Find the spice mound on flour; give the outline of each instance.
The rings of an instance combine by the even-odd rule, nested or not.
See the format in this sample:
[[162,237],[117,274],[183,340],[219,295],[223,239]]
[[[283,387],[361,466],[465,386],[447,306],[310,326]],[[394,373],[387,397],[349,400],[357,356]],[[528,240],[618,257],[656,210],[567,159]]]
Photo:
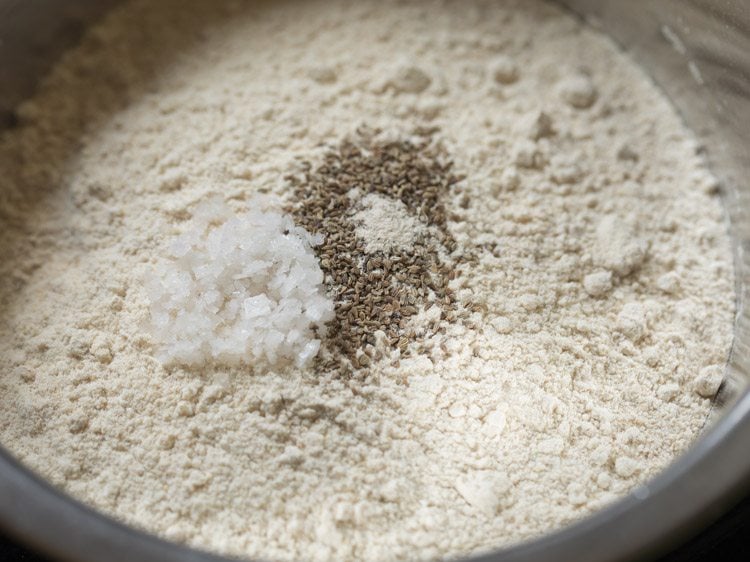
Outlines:
[[356,135],[328,152],[319,166],[304,162],[299,173],[286,176],[292,186],[293,199],[287,210],[307,231],[324,236],[322,243],[316,246],[328,291],[334,301],[335,320],[331,325],[326,346],[330,352],[327,367],[345,371],[369,365],[373,359],[379,359],[385,348],[396,348],[398,355],[408,355],[410,344],[436,332],[441,320],[456,321],[457,301],[447,284],[457,274],[453,267],[457,246],[447,227],[446,198],[461,179],[452,172],[452,163],[433,138],[435,131],[420,131],[406,139],[386,138],[380,131],[361,128]]
[[271,365],[292,363],[300,367],[307,365],[317,354],[320,347],[318,336],[325,333],[325,323],[333,317],[333,305],[324,294],[323,275],[311,247],[321,244],[320,236],[312,236],[302,228],[295,225],[290,217],[271,212],[252,211],[236,217],[221,200],[213,199],[197,208],[191,229],[170,244],[169,260],[159,265],[146,279],[146,288],[150,301],[151,332],[159,345],[158,358],[164,363],[192,366],[213,362],[229,365],[263,363]]

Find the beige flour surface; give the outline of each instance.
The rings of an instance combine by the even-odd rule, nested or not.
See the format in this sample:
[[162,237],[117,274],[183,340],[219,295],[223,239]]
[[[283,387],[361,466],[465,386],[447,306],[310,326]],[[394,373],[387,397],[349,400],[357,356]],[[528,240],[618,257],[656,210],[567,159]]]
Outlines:
[[[125,522],[176,541],[228,554],[283,560],[394,560],[459,556],[530,538],[588,515],[655,474],[691,443],[703,426],[730,347],[734,306],[732,258],[716,188],[694,140],[659,91],[608,41],[550,5],[528,1],[415,2],[322,0],[309,2],[137,1],[114,11],[59,63],[34,98],[18,109],[21,126],[0,136],[0,304],[0,442],[28,465],[74,496]],[[276,372],[242,368],[164,369],[147,334],[148,304],[142,281],[201,202],[218,194],[240,213],[262,193],[269,208],[279,208],[289,194],[284,178],[299,160],[314,161],[362,125],[382,128],[398,139],[419,127],[433,128],[463,179],[452,203],[468,219],[447,225],[460,249],[476,256],[451,285],[462,303],[473,306],[473,324],[446,325],[421,354],[375,363],[365,375],[347,379],[312,370]],[[435,307],[417,316],[416,328],[429,321]]]

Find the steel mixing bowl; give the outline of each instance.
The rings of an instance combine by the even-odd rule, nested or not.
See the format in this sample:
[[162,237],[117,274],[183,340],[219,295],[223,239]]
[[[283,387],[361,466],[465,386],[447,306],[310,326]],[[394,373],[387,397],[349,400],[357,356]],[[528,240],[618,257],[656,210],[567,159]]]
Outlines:
[[[562,3],[595,26],[610,34],[646,69],[669,96],[701,140],[716,174],[720,177],[734,242],[738,303],[734,345],[724,382],[713,409],[712,421],[700,439],[662,474],[631,492],[626,498],[569,527],[529,542],[477,558],[476,562],[557,562],[561,561],[598,562],[644,559],[663,552],[717,518],[750,488],[750,319],[745,303],[750,285],[750,141],[750,2],[743,0],[567,0]],[[168,543],[118,523],[90,509],[51,487],[0,449],[0,527],[18,539],[55,558],[79,562],[128,562],[217,561],[221,558]],[[15,126],[13,107],[32,92],[35,83],[67,46],[73,45],[86,26],[118,2],[114,0],[0,0],[0,128]]]

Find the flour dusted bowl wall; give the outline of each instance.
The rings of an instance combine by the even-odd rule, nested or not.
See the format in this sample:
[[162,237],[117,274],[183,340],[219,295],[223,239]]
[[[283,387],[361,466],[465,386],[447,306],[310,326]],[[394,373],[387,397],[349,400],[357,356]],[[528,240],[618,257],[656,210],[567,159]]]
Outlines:
[[[750,395],[747,391],[750,355],[750,322],[742,305],[747,288],[748,266],[745,250],[750,239],[750,194],[747,183],[750,167],[750,9],[743,0],[712,2],[706,0],[620,1],[570,0],[564,4],[615,37],[652,75],[673,100],[703,142],[715,170],[721,179],[734,237],[740,307],[733,353],[724,385],[717,400],[713,424],[699,442],[661,476],[634,491],[630,496],[581,523],[533,542],[487,556],[481,560],[571,560],[592,561],[623,560],[669,548],[672,543],[718,516],[750,483]],[[219,558],[181,548],[119,525],[54,490],[21,467],[6,452],[0,452],[0,528],[53,556],[76,561],[101,560],[215,560]],[[32,91],[36,81],[63,50],[75,42],[87,24],[116,4],[116,0],[52,2],[45,0],[0,0],[0,128],[15,126],[13,107]]]

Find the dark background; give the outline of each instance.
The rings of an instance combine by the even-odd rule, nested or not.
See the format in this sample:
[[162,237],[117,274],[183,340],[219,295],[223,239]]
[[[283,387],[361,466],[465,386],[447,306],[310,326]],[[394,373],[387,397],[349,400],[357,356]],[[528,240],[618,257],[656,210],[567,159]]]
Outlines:
[[[659,562],[705,562],[711,561],[728,562],[750,562],[750,495],[715,524],[702,533],[667,556],[659,560]],[[35,555],[14,543],[0,533],[0,561],[5,562],[54,562]]]

